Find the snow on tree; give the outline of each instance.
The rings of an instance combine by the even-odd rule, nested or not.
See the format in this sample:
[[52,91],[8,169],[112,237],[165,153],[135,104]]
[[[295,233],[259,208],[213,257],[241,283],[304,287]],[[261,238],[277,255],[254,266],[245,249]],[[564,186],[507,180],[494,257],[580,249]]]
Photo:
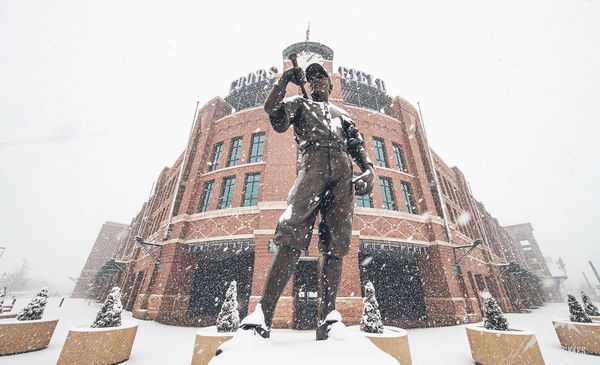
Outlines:
[[576,299],[574,295],[568,293],[568,303],[570,314],[570,320],[573,322],[592,322],[588,315],[585,312],[579,303]]
[[582,291],[581,294],[584,309],[587,315],[592,316],[600,316],[600,312],[596,306],[591,300],[586,293]]
[[112,288],[104,302],[102,307],[98,313],[94,322],[91,327],[95,328],[116,327],[121,325],[121,313],[122,311],[121,294],[120,288],[117,286]]
[[27,320],[40,320],[42,317],[46,304],[47,304],[48,292],[46,288],[43,288],[37,295],[37,296],[30,301],[27,306],[20,311],[15,319],[22,321]]
[[7,288],[5,285],[0,291],[0,312],[6,296]]
[[508,331],[509,329],[508,322],[496,300],[488,293],[483,296],[484,302],[483,309],[484,323],[484,327],[491,330]]
[[227,290],[226,295],[219,314],[218,314],[216,326],[218,332],[235,332],[239,327],[240,321],[238,309],[237,294],[237,284],[235,280],[230,283],[230,284]]
[[375,290],[372,282],[368,281],[365,285],[365,296],[363,300],[364,307],[360,327],[361,331],[371,333],[383,333],[384,328],[382,322],[377,300],[375,294]]

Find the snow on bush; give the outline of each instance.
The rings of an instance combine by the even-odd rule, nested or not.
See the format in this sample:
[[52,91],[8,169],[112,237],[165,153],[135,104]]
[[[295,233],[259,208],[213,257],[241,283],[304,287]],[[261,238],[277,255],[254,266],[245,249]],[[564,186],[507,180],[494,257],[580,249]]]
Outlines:
[[484,326],[486,329],[504,331],[508,331],[509,329],[507,320],[504,315],[496,300],[488,293],[483,296],[484,301],[483,310],[484,322]]
[[223,303],[219,314],[218,314],[216,326],[218,332],[234,332],[238,330],[240,322],[239,313],[237,307],[238,307],[237,296],[237,285],[235,280],[230,283],[230,284],[227,290],[225,299]]
[[6,296],[7,288],[5,285],[0,291],[0,312]]
[[584,309],[587,315],[592,316],[600,316],[600,312],[596,306],[587,295],[586,293],[582,291],[581,294]]
[[375,290],[373,285],[370,281],[365,284],[365,296],[363,300],[364,307],[360,327],[361,331],[371,333],[383,333],[384,328],[382,322],[377,300],[375,294]]
[[574,295],[568,293],[568,303],[570,314],[570,320],[573,322],[580,322],[587,323],[592,322],[588,315],[585,312],[579,303],[576,299]]
[[113,287],[109,293],[101,309],[98,313],[94,322],[90,327],[95,328],[116,327],[121,325],[121,315],[122,309],[121,296],[121,292],[119,287]]
[[18,320],[24,321],[27,320],[40,320],[42,317],[46,304],[47,304],[48,292],[46,288],[43,288],[37,295],[37,296],[30,301],[28,305],[19,312],[16,318]]

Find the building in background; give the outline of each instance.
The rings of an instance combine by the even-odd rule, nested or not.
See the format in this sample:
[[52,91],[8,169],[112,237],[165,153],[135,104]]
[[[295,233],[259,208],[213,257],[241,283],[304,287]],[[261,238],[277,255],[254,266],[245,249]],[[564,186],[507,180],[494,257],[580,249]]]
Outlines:
[[[290,68],[289,53],[296,53],[303,68],[310,62],[320,62],[330,74],[334,86],[330,101],[348,111],[364,138],[367,150],[375,165],[377,183],[371,196],[356,196],[350,254],[344,259],[342,284],[339,290],[337,307],[348,324],[358,324],[362,309],[362,291],[366,281],[373,282],[385,324],[407,327],[448,325],[481,321],[482,291],[491,292],[505,311],[520,311],[543,304],[543,289],[535,267],[517,243],[471,194],[467,180],[458,168],[449,166],[430,149],[417,109],[401,97],[389,97],[383,81],[366,72],[333,64],[333,49],[315,42],[300,42],[283,50],[283,69]],[[133,220],[114,258],[115,263],[127,263],[120,277],[125,309],[133,311],[133,317],[180,325],[209,325],[214,323],[230,281],[237,280],[241,316],[253,308],[260,299],[266,274],[275,250],[272,239],[277,222],[286,207],[287,194],[294,181],[301,160],[292,131],[276,133],[261,107],[272,85],[281,74],[278,67],[270,67],[247,74],[233,81],[227,98],[215,97],[198,110],[185,150],[175,163],[161,172],[150,197]],[[276,308],[274,326],[310,329],[316,325],[317,283],[320,257],[317,247],[317,235],[313,234],[311,246],[303,255]],[[295,86],[289,85],[287,96],[300,93]],[[133,240],[137,235],[151,246]],[[471,247],[478,238],[482,244]]]
[[98,272],[102,278],[107,271],[112,271],[112,265],[106,266],[108,262],[113,261],[119,247],[123,244],[122,241],[127,237],[129,225],[107,221],[102,226],[85,264],[77,281],[74,289],[71,295],[72,298],[88,298],[96,296],[96,291],[100,286],[105,287],[111,284],[107,282],[99,282],[95,283]]
[[566,276],[558,273],[552,273],[533,234],[533,226],[529,223],[521,223],[523,224],[512,225],[503,227],[506,232],[517,242],[517,246],[521,248],[527,265],[530,269],[532,274],[540,280],[544,291],[543,295],[546,301],[564,301],[560,288],[560,283],[566,279]]
[[548,287],[547,291],[548,295],[547,301],[558,302],[564,302],[566,298],[566,294],[564,288],[563,282],[568,279],[566,268],[563,261],[560,257],[555,261],[551,256],[545,256],[544,259],[549,269],[551,275],[551,279],[548,283]]

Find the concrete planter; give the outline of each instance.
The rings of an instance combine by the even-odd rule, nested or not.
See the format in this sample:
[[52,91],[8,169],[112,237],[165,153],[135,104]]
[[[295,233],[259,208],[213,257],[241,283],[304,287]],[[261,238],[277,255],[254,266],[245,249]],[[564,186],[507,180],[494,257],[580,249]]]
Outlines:
[[508,331],[503,331],[489,330],[479,325],[466,325],[466,331],[473,360],[476,364],[487,365],[503,364],[518,365],[541,365],[545,364],[536,338],[534,333],[530,332],[512,329]]
[[97,328],[92,328],[88,326],[79,326],[71,328],[62,349],[57,365],[73,365],[77,364],[96,365],[106,365],[119,363],[129,359],[137,331],[138,325],[134,322],[124,322],[121,326],[117,327]]
[[216,326],[202,328],[197,332],[191,364],[194,365],[207,365],[214,356],[219,346],[223,343],[233,338],[236,332],[227,332],[223,333],[217,331]]
[[589,316],[592,320],[594,322],[600,322],[600,316]]
[[573,322],[565,320],[553,320],[554,327],[560,343],[562,347],[568,350],[585,353],[587,354],[600,355],[600,322],[585,323]]
[[358,332],[368,339],[380,349],[394,358],[402,365],[412,365],[412,360],[408,340],[407,332],[404,330],[396,327],[386,326],[384,328],[384,333],[380,334],[364,332],[360,331],[360,326],[356,325],[348,328],[352,331]]
[[5,312],[7,313],[0,313],[0,320],[3,319],[5,319],[16,318],[17,314],[18,313],[11,313]]
[[5,319],[0,322],[0,356],[20,353],[39,350],[46,348],[50,341],[59,319],[47,319],[41,320],[21,321],[14,319]]

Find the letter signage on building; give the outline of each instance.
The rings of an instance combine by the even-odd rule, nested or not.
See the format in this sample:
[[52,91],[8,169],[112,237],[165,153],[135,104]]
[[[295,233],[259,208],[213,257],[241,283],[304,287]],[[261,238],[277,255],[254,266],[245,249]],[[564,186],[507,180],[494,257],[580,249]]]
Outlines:
[[375,77],[371,74],[351,68],[340,66],[337,71],[341,75],[342,87],[342,95],[344,103],[374,110],[380,111],[387,106],[391,102],[391,98],[387,95],[384,81]]
[[370,87],[373,87],[386,94],[386,90],[384,81],[380,79],[375,79],[372,74],[367,74],[366,72],[360,71],[353,69],[341,66],[338,68],[338,72],[345,80],[355,81]]
[[231,83],[229,92],[240,89],[246,86],[250,86],[256,83],[270,79],[273,79],[278,70],[276,66],[273,66],[268,69],[263,69],[250,73],[235,80]]
[[263,104],[274,81],[274,78],[278,71],[277,67],[273,66],[272,67],[255,71],[241,77],[231,82],[230,86],[229,95],[224,98],[237,111],[259,106]]

